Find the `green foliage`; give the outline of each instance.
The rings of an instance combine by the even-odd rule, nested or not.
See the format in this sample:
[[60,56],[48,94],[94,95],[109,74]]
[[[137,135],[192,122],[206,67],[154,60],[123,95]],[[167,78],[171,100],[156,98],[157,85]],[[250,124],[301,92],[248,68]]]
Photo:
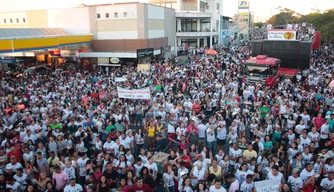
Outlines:
[[323,14],[318,11],[305,15],[301,15],[291,10],[284,8],[285,9],[279,8],[280,12],[277,14],[271,17],[267,22],[273,24],[273,26],[276,26],[285,25],[290,22],[302,23],[303,22],[311,23],[316,30],[321,32],[321,39],[324,40],[330,40],[334,39],[334,9],[327,10]]
[[254,27],[262,28],[264,24],[265,23],[259,22],[255,23],[254,22]]

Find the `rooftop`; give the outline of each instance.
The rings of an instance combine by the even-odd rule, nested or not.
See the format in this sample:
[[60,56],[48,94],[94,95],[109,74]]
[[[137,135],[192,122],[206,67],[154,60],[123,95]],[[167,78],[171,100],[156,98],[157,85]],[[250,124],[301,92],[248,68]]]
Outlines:
[[70,32],[64,29],[60,28],[0,28],[0,39],[17,38],[34,38],[43,37],[54,36],[73,35]]

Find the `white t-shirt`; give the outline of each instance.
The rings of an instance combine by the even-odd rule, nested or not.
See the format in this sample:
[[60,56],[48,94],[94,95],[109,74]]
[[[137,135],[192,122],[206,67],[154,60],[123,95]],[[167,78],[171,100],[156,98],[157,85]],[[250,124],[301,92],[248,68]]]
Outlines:
[[311,172],[306,171],[306,169],[303,169],[301,173],[300,172],[300,177],[304,182],[310,177],[314,174],[314,173],[313,169]]
[[80,176],[86,176],[86,172],[83,173],[83,172],[86,168],[86,164],[89,159],[87,158],[84,159],[80,158],[77,160],[77,163],[79,168]]
[[159,171],[158,170],[158,168],[156,164],[156,163],[153,162],[152,164],[146,163],[147,164],[143,165],[149,169],[151,169],[155,172]]
[[220,189],[216,189],[214,185],[209,188],[209,192],[226,192],[226,189],[221,186]]
[[280,183],[284,182],[283,174],[279,172],[277,176],[275,176],[271,173],[273,172],[269,172],[267,176],[267,180],[276,180],[280,181]]
[[246,181],[242,183],[240,187],[240,190],[243,192],[252,192],[255,186],[254,182],[248,183]]
[[303,182],[301,178],[300,177],[294,178],[293,176],[289,176],[288,181],[288,183],[291,183],[292,191],[293,192],[299,192],[301,188],[302,189],[303,187]]
[[326,192],[333,191],[334,187],[334,181],[332,178],[331,182],[328,178],[323,178],[321,182],[320,185],[321,186],[323,190],[321,191]]
[[64,188],[64,192],[79,192],[83,191],[83,189],[81,185],[79,184],[77,184],[74,186],[69,185]]

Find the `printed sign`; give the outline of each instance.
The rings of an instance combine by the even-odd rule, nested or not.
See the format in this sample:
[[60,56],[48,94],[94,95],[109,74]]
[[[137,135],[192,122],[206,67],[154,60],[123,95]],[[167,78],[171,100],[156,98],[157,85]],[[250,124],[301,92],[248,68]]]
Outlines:
[[239,0],[238,3],[239,9],[249,9],[249,0]]
[[154,55],[154,49],[152,48],[148,48],[146,49],[137,49],[137,58],[149,57]]
[[118,58],[110,58],[109,60],[110,64],[116,64],[120,62],[120,59]]
[[296,31],[294,30],[268,30],[268,40],[296,40]]
[[280,186],[280,181],[278,180],[267,180],[263,181],[255,182],[255,187],[257,192],[279,192]]
[[137,72],[146,72],[146,73],[150,72],[151,65],[149,64],[137,64]]
[[130,90],[119,87],[117,87],[118,96],[119,98],[136,99],[150,99],[150,92],[149,88],[139,89]]
[[0,58],[0,63],[5,64],[16,64],[16,59],[15,58],[3,57],[5,58]]

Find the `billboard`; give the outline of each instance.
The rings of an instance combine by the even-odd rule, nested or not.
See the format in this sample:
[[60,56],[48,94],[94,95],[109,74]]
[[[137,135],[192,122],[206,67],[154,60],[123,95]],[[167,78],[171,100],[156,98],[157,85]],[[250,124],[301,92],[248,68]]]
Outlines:
[[268,30],[268,40],[296,40],[296,30],[287,30],[283,29],[285,30]]
[[238,8],[241,9],[249,9],[249,0],[238,0]]

